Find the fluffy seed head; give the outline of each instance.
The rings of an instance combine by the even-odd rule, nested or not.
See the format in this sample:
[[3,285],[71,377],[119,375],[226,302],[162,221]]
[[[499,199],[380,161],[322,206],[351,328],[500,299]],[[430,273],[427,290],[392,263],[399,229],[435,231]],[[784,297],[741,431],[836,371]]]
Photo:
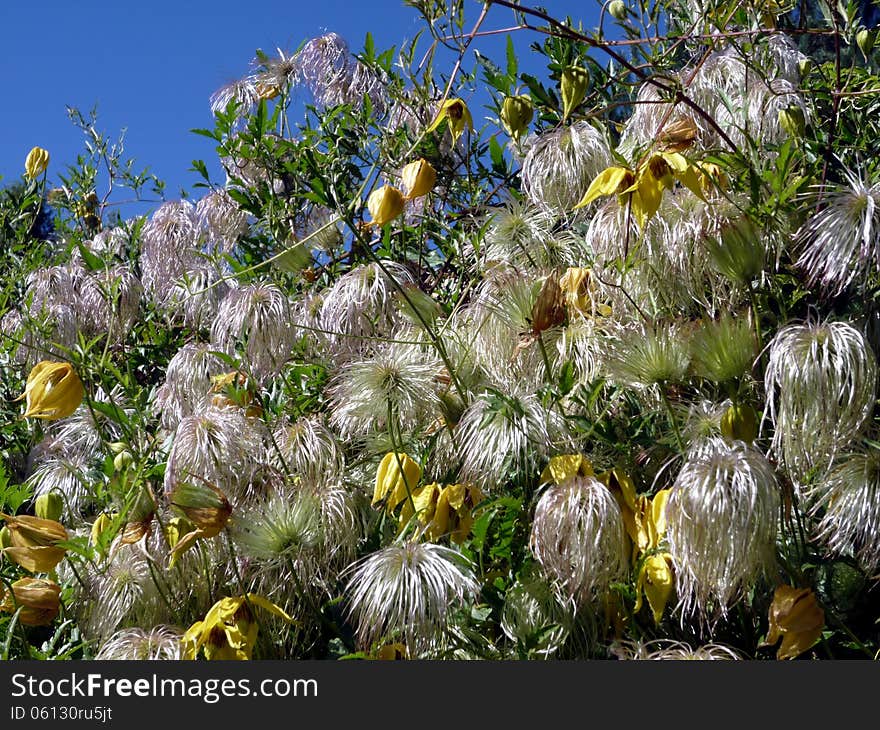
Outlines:
[[530,548],[548,576],[556,583],[563,596],[577,604],[583,604],[605,593],[613,582],[624,579],[628,569],[628,549],[624,524],[618,503],[605,485],[591,476],[583,477],[577,476],[557,485],[550,486],[542,495],[537,505],[530,535]]
[[352,566],[346,590],[349,600],[350,612],[357,624],[357,636],[363,647],[369,647],[382,638],[402,638],[412,653],[428,650],[441,641],[450,609],[462,607],[477,594],[478,588],[470,564],[459,552],[436,544],[410,542],[402,545],[392,545],[373,553]]
[[762,454],[743,442],[713,437],[692,446],[674,483],[666,506],[667,536],[670,552],[674,559],[679,606],[683,616],[696,612],[706,616],[713,609],[723,616],[734,601],[770,571],[775,564],[775,541],[780,502],[779,488],[771,466]]
[[769,345],[769,359],[765,377],[767,404],[764,415],[769,417],[775,427],[771,449],[779,456],[794,480],[802,480],[812,468],[826,468],[837,452],[858,435],[873,411],[876,394],[877,368],[875,357],[864,335],[850,323],[839,320],[813,323],[792,324],[780,329]]

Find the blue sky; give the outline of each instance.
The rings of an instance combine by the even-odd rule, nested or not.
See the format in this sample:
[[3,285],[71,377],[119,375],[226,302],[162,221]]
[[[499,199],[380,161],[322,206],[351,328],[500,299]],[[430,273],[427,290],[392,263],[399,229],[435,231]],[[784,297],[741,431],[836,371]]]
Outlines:
[[[262,0],[258,3],[224,0],[210,2],[101,0],[45,0],[34,2],[0,0],[0,73],[4,86],[4,113],[0,114],[0,186],[20,179],[26,154],[35,144],[51,151],[49,177],[53,184],[82,149],[82,135],[67,118],[66,105],[76,106],[85,113],[97,104],[98,128],[114,138],[126,128],[126,157],[135,157],[137,170],[146,167],[167,182],[166,199],[178,199],[180,187],[199,197],[190,186],[198,179],[189,169],[194,158],[205,159],[211,168],[216,157],[210,141],[189,131],[196,127],[213,127],[208,98],[217,88],[245,74],[257,48],[293,50],[304,40],[332,30],[345,37],[354,52],[361,49],[367,30],[373,34],[377,49],[386,49],[414,36],[422,26],[418,13],[398,0],[359,2],[352,0]],[[544,0],[543,5],[555,17],[571,16],[590,28],[597,24],[598,0]],[[512,24],[512,12],[497,6],[492,8],[483,29],[503,28]],[[503,63],[504,35],[479,40],[483,53]],[[479,13],[480,3],[472,0],[465,5],[472,23]],[[526,48],[536,35],[516,34],[518,48]],[[145,205],[139,212],[149,212],[155,205]],[[521,54],[521,67],[529,63]],[[465,64],[472,67],[472,55]]]

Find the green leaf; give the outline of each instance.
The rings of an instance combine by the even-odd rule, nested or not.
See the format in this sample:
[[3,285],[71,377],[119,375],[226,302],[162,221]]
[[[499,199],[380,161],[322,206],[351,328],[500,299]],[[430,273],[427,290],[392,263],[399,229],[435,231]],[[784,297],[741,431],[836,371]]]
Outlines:
[[518,60],[515,53],[513,41],[511,36],[507,36],[506,58],[507,62],[507,73],[511,80],[516,78],[518,67]]

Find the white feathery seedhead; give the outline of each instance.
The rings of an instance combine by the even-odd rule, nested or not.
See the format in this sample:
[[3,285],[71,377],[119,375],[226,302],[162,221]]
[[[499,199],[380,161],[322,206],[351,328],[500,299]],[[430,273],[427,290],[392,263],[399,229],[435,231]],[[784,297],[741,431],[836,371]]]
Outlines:
[[108,638],[124,623],[131,625],[151,625],[163,619],[165,606],[151,572],[150,558],[139,543],[125,545],[117,541],[111,548],[111,557],[106,561],[95,566],[88,565],[85,577],[86,588],[80,587],[78,599],[71,602],[71,607],[86,637],[102,641]]
[[143,284],[146,292],[157,304],[162,305],[175,282],[188,271],[198,268],[202,260],[200,253],[200,229],[193,204],[187,200],[164,202],[152,215],[142,229],[140,260]]
[[346,588],[351,614],[357,624],[357,637],[362,646],[368,648],[381,638],[402,639],[412,653],[422,653],[441,643],[449,611],[462,607],[476,596],[479,590],[471,565],[463,555],[452,549],[437,544],[409,542],[402,545],[392,545],[369,555],[351,566],[346,572],[350,575]]
[[604,136],[588,122],[579,121],[567,127],[545,133],[531,148],[525,158],[521,173],[524,191],[530,202],[558,215],[565,215],[580,201],[593,179],[612,163],[611,154]]
[[811,284],[819,283],[833,294],[839,294],[851,283],[880,268],[880,183],[869,185],[852,171],[846,171],[847,184],[835,187],[827,186],[823,193],[824,207],[809,218],[796,234],[796,243],[801,252],[796,265],[807,273]]
[[712,611],[724,616],[734,602],[771,571],[775,564],[775,543],[781,497],[773,469],[763,454],[741,441],[730,441],[717,437],[706,439],[692,446],[672,487],[666,507],[667,530],[666,535],[675,566],[676,584],[682,618],[695,612],[707,617]]
[[179,629],[161,624],[148,630],[137,627],[121,629],[108,638],[101,646],[95,657],[99,661],[117,660],[140,661],[181,660],[182,645],[182,633]]
[[93,485],[99,483],[102,477],[100,469],[95,466],[94,455],[68,451],[63,442],[52,439],[49,445],[41,448],[43,442],[34,450],[40,452],[32,455],[32,470],[26,481],[27,486],[32,489],[35,497],[52,492],[61,493],[65,506],[64,515],[71,519],[79,519],[82,512],[94,502]]
[[849,322],[826,322],[791,324],[779,330],[769,345],[765,383],[767,398],[764,417],[769,417],[775,427],[771,449],[780,459],[795,482],[800,482],[813,468],[826,469],[838,451],[856,439],[873,412],[876,395],[877,366],[875,357],[864,335]]
[[686,334],[680,325],[673,324],[659,324],[649,329],[642,326],[627,328],[608,340],[605,367],[611,379],[621,384],[636,388],[648,388],[655,385],[681,382],[686,376],[690,358],[690,351]]
[[439,407],[438,378],[442,372],[441,362],[437,358],[424,356],[417,348],[404,345],[391,344],[370,359],[345,364],[333,379],[330,386],[330,423],[339,430],[344,439],[367,434],[372,431],[392,428],[388,418],[393,419],[393,430],[409,432],[416,429],[426,421],[435,418]]
[[880,452],[873,446],[860,451],[842,456],[826,475],[812,488],[810,497],[814,500],[812,514],[820,519],[816,531],[816,538],[823,543],[836,555],[853,555],[869,575],[875,574],[880,566]]
[[234,407],[224,408],[209,406],[194,414],[183,418],[178,425],[168,459],[164,480],[165,491],[170,494],[178,482],[192,481],[197,484],[203,479],[220,489],[234,505],[246,500],[252,492],[252,480],[258,469],[260,456],[265,453],[262,422],[246,417],[242,410]]
[[329,344],[337,358],[355,357],[369,350],[370,343],[362,338],[390,334],[399,320],[394,294],[398,291],[394,281],[402,287],[415,284],[413,276],[405,266],[385,260],[381,266],[377,263],[361,265],[339,278],[333,285],[322,293],[321,328],[326,331]]
[[291,476],[301,476],[304,480],[312,482],[331,480],[342,474],[345,464],[343,447],[336,435],[315,415],[302,417],[293,423],[279,425],[273,433],[274,443],[269,446],[268,462]]
[[464,412],[456,428],[456,440],[462,460],[460,479],[490,490],[506,478],[508,468],[520,471],[538,469],[538,463],[545,459],[551,450],[561,449],[572,441],[556,411],[547,411],[537,396],[530,394],[521,396],[502,394],[498,392],[484,392],[476,397]]
[[71,306],[75,299],[74,283],[68,266],[52,266],[35,270],[27,276],[24,301],[28,303],[28,311],[34,315],[38,315],[45,309],[58,305]]
[[742,660],[740,653],[731,647],[715,643],[711,643],[694,648],[687,643],[669,639],[657,639],[644,642],[638,641],[615,641],[609,649],[610,653],[619,660],[652,660],[656,661],[683,660],[702,660],[706,661],[721,660]]
[[214,348],[206,343],[191,342],[186,344],[171,358],[166,369],[164,384],[157,389],[153,401],[153,409],[159,416],[165,428],[173,430],[182,418],[191,414],[205,405],[208,400],[212,384],[212,377],[224,373],[228,368],[221,358],[214,354]]
[[197,266],[187,271],[173,283],[166,297],[163,308],[166,316],[171,322],[181,323],[198,333],[210,329],[217,315],[221,303],[231,289],[224,280],[222,272],[211,262],[204,260]]
[[234,356],[238,346],[242,348],[243,366],[259,380],[276,375],[290,357],[294,337],[290,323],[290,304],[284,293],[276,285],[265,283],[255,283],[230,290],[221,303],[211,331],[212,341],[217,344],[217,349]]
[[232,251],[239,239],[248,229],[248,214],[232,199],[227,190],[219,189],[213,191],[198,201],[195,212],[199,225],[204,231],[208,250],[223,253],[228,253]]
[[624,580],[629,569],[628,548],[624,523],[618,503],[606,486],[593,477],[573,477],[561,484],[548,487],[539,500],[536,508],[530,536],[530,548],[546,574],[554,581],[563,596],[579,605],[583,605],[595,597],[604,595],[615,581]]
[[552,214],[535,206],[513,200],[491,213],[491,220],[479,258],[490,265],[494,262],[506,263],[520,268],[525,267],[538,268],[548,264],[548,246],[554,221]]
[[83,241],[84,246],[88,248],[91,252],[103,257],[114,257],[124,258],[126,249],[130,244],[131,240],[129,232],[122,225],[117,227],[104,229],[99,232],[90,240]]
[[259,99],[256,86],[257,82],[255,77],[251,75],[238,79],[226,84],[215,91],[210,98],[210,106],[213,116],[225,113],[231,101],[236,103],[236,125],[240,125],[253,110]]

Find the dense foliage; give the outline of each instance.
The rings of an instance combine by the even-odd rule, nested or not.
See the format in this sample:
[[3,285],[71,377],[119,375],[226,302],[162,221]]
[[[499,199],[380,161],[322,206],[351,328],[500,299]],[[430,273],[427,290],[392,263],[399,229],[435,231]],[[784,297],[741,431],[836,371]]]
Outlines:
[[[115,196],[165,196],[161,181],[137,168],[99,129],[95,115],[70,114],[85,136],[84,153],[55,181],[45,175],[52,141],[28,154],[23,178],[0,193],[0,510],[5,518],[0,565],[0,654],[5,658],[873,658],[880,649],[876,579],[880,561],[880,442],[876,421],[880,227],[879,118],[872,6],[767,0],[613,0],[601,6],[596,28],[503,0],[472,7],[461,0],[410,1],[425,31],[398,49],[377,50],[370,35],[357,54],[333,33],[254,59],[247,75],[210,96],[216,126],[194,131],[214,141],[224,181],[195,159],[193,197],[162,202],[143,215],[119,215]],[[502,59],[483,50],[501,31],[510,36]]]

